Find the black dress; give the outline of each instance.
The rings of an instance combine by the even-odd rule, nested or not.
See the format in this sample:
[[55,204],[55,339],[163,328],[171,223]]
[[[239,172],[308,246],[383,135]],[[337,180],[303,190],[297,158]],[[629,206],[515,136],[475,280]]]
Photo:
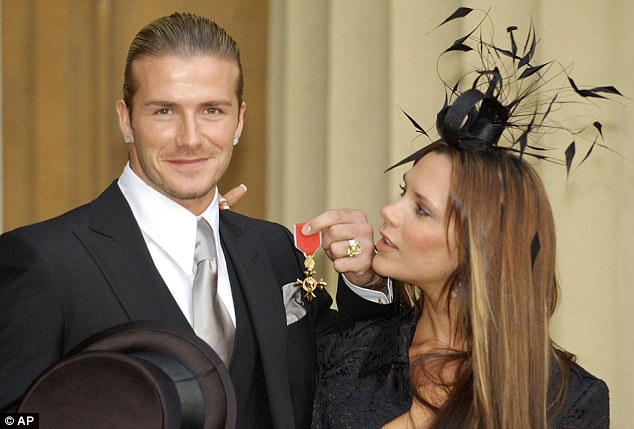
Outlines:
[[[383,318],[360,322],[347,329],[318,338],[317,376],[312,429],[334,429],[355,428],[364,429],[379,428],[410,409],[413,395],[409,382],[409,368],[408,351],[418,316],[414,310],[407,310],[390,319]],[[609,427],[609,399],[607,385],[575,363],[571,369],[566,399],[560,412],[549,422],[549,428],[602,429]],[[556,370],[551,376],[551,386],[559,386],[560,377]]]

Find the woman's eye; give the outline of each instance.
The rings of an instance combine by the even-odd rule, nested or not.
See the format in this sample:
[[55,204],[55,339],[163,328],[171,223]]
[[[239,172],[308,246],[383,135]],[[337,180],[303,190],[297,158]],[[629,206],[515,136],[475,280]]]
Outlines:
[[431,216],[430,212],[419,204],[416,204],[416,212],[417,216],[423,217],[427,217]]
[[403,185],[399,185],[399,187],[401,191],[399,194],[400,198],[401,197],[405,194],[406,190],[406,187]]

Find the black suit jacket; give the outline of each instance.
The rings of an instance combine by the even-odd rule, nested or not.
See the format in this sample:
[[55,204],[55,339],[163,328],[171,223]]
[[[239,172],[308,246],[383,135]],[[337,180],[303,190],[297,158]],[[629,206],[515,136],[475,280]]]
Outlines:
[[[38,375],[88,337],[111,326],[135,320],[160,320],[191,328],[154,265],[137,223],[115,181],[94,201],[48,221],[14,230],[0,236],[0,409],[6,411],[14,408],[25,391]],[[251,326],[256,352],[258,380],[264,380],[271,426],[280,428],[309,426],[312,406],[315,353],[315,335],[334,324],[330,295],[322,291],[312,303],[307,304],[308,315],[287,327],[281,292],[281,286],[303,276],[303,256],[294,249],[292,236],[286,228],[270,222],[248,218],[235,213],[221,212],[220,233],[229,266],[234,294],[240,295],[250,316],[248,325],[241,325],[241,314],[237,314],[237,327]],[[232,363],[230,370],[234,379],[242,381],[235,386],[238,398],[252,388]],[[240,426],[262,427],[262,422],[241,421]],[[355,300],[354,294],[348,294],[351,302]]]

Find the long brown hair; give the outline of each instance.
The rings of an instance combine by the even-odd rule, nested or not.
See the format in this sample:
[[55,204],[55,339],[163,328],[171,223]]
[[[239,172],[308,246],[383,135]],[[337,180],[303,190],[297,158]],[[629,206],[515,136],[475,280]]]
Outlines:
[[[532,166],[510,152],[493,148],[463,150],[438,142],[429,146],[422,156],[432,152],[446,154],[452,161],[452,176],[445,220],[447,228],[453,220],[458,252],[458,267],[446,283],[447,295],[454,291],[451,301],[457,315],[456,334],[464,341],[465,349],[422,356],[412,362],[412,380],[416,398],[437,413],[436,428],[450,427],[536,429],[547,427],[549,405],[548,401],[549,369],[553,363],[559,366],[565,381],[572,354],[557,353],[549,336],[548,323],[556,305],[558,288],[555,261],[555,231],[552,213],[542,182]],[[442,406],[433,406],[433,400],[416,387],[421,377],[438,368],[438,361],[457,363],[455,377],[450,382],[439,377],[432,378],[448,395]],[[565,383],[556,396],[555,403],[565,394]]]

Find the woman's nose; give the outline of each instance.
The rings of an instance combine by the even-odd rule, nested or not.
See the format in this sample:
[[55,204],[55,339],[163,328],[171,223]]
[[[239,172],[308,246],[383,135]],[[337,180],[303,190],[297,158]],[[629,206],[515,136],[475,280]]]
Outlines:
[[398,215],[397,217],[399,199],[385,206],[380,210],[380,214],[386,223],[393,224],[397,221]]

